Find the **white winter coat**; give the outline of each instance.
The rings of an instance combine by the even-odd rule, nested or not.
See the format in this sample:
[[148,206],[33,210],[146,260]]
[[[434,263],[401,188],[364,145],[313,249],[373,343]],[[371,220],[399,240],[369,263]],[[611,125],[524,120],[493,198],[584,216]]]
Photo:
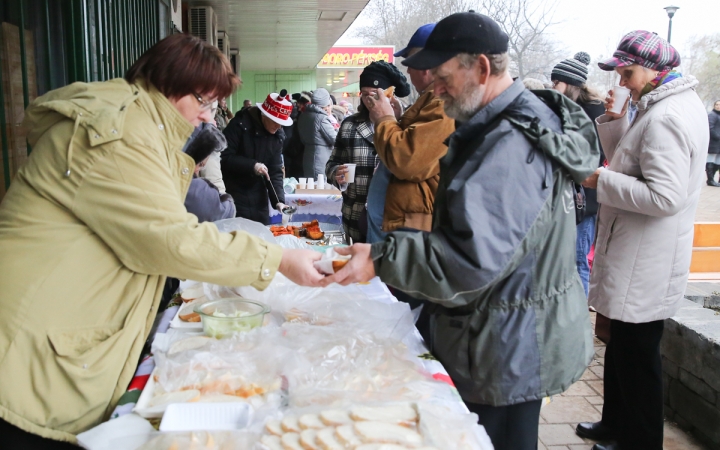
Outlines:
[[601,171],[598,182],[597,197],[600,204],[594,262],[591,276],[589,297],[590,305],[609,318],[634,323],[656,321],[673,316],[679,307],[687,282],[691,257],[694,228],[694,218],[702,184],[709,138],[705,108],[694,89],[698,82],[694,77],[687,76],[672,81],[643,96],[638,104],[638,115],[631,126],[626,118],[611,121],[604,115],[597,119],[598,134],[609,163],[608,169]]

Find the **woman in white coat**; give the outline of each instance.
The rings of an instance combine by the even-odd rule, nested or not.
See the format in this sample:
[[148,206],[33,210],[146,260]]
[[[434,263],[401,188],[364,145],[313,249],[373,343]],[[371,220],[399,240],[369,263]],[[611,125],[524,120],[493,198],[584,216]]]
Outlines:
[[589,303],[600,313],[611,319],[611,338],[606,350],[604,374],[605,401],[601,422],[579,424],[576,431],[580,436],[611,443],[594,445],[593,449],[663,449],[663,403],[661,359],[659,349],[665,319],[673,316],[679,307],[687,283],[692,249],[695,213],[702,184],[709,138],[705,109],[694,89],[698,81],[672,70],[680,64],[680,56],[669,43],[655,34],[645,31],[635,31],[624,36],[612,58],[598,66],[605,71],[615,70],[620,76],[620,86],[630,89],[633,102],[637,102],[638,113],[631,124],[626,114],[627,103],[619,115],[608,112],[613,107],[612,91],[607,100],[605,114],[597,119],[598,134],[609,163],[606,169],[599,169],[583,183],[586,187],[597,188],[597,198],[600,205],[594,264],[590,282]]

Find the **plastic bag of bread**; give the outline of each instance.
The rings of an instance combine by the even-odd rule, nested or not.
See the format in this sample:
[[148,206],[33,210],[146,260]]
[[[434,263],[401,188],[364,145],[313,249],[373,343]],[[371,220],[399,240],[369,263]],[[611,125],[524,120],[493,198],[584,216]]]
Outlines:
[[435,450],[446,449],[469,450],[492,450],[492,444],[481,426],[477,426],[477,415],[440,408],[435,405],[424,405],[408,402],[346,403],[330,407],[290,408],[282,416],[265,418],[262,430],[253,430],[262,433],[260,440],[261,448],[274,450],[287,448],[316,449],[396,450],[407,449]]
[[183,432],[159,433],[154,437],[142,446],[137,450],[245,450],[255,448],[256,443],[258,442],[259,436],[255,433],[244,431],[196,431],[192,432]]
[[352,257],[349,255],[341,255],[336,252],[334,248],[328,248],[323,254],[322,259],[314,262],[314,267],[321,273],[330,275],[335,273],[347,264]]
[[287,363],[285,372],[288,382],[288,401],[291,406],[300,407],[315,405],[330,405],[345,401],[362,402],[397,400],[418,400],[435,396],[454,399],[450,386],[432,379],[412,352],[400,341],[389,339],[379,340],[367,333],[336,329],[332,327],[309,327],[300,325],[286,326],[285,338],[291,347],[296,341],[292,354],[294,358]]
[[277,344],[281,339],[279,328],[258,328],[247,333],[239,334],[228,339],[207,341],[200,338],[190,338],[178,341],[171,346],[172,351],[155,354],[156,364],[155,376],[156,386],[155,397],[169,393],[186,392],[197,392],[199,396],[196,401],[247,401],[254,405],[267,399],[267,395],[278,392],[282,384],[282,368],[285,360],[289,357],[290,349]]

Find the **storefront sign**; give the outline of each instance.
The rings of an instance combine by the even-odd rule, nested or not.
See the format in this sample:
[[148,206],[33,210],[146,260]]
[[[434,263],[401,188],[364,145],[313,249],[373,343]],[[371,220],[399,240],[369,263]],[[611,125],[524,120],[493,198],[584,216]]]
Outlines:
[[334,47],[329,50],[318,64],[316,68],[339,68],[343,69],[358,68],[363,68],[369,64],[376,61],[385,61],[390,63],[394,63],[394,46],[376,46],[372,47],[360,46],[345,46],[341,47]]

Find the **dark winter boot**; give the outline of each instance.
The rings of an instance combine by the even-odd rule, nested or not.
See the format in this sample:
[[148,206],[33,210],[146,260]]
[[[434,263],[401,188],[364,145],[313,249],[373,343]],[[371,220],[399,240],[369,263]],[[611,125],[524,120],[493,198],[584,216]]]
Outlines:
[[714,180],[714,176],[720,166],[717,165],[712,163],[706,163],[707,185],[709,186],[720,187],[720,183],[719,183]]

